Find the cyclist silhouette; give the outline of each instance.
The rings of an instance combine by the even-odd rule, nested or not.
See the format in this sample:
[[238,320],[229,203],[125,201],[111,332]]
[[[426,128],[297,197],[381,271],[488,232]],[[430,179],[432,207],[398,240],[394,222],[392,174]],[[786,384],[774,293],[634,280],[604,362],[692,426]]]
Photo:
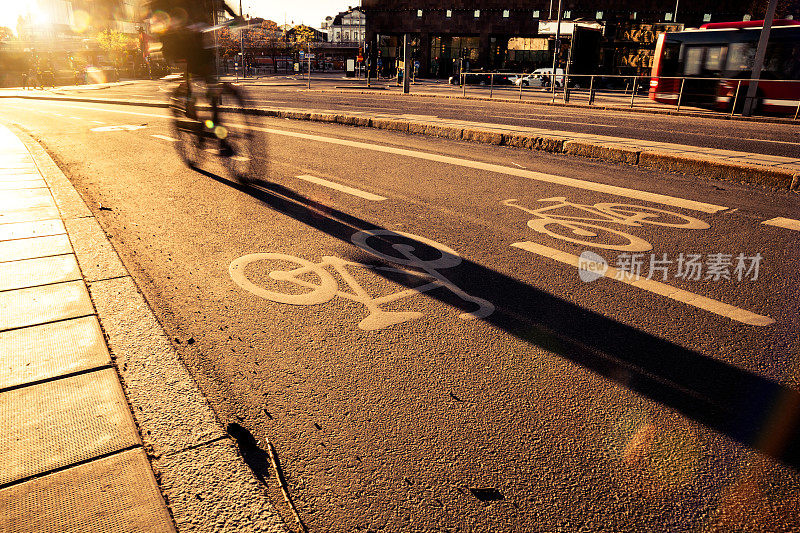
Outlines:
[[161,51],[168,62],[185,62],[187,74],[209,80],[215,73],[213,53],[213,45],[211,33],[207,31],[215,22],[215,10],[222,8],[237,21],[243,20],[222,0],[151,0],[147,3],[151,32],[160,39],[162,46]]

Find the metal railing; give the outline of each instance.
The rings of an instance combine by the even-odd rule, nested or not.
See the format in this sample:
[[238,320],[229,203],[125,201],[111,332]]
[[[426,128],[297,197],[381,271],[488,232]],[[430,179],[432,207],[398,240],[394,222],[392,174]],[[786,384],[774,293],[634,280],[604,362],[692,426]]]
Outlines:
[[[584,75],[565,73],[543,78],[527,73],[483,72],[461,72],[457,79],[461,87],[463,96],[467,95],[468,86],[477,86],[484,90],[488,89],[490,99],[495,97],[496,93],[506,95],[513,91],[517,100],[530,99],[554,102],[558,99],[564,103],[582,99],[589,107],[601,103],[617,107],[647,107],[680,111],[682,107],[689,106],[702,108],[706,111],[726,112],[731,116],[742,113],[748,86],[754,81],[747,78],[658,77],[630,75]],[[766,106],[771,111],[792,115],[795,121],[800,115],[800,80],[759,79],[759,92],[756,97],[755,106],[761,113]],[[780,84],[787,84],[786,90],[780,92],[791,95],[777,99],[764,96],[763,88],[771,92]]]

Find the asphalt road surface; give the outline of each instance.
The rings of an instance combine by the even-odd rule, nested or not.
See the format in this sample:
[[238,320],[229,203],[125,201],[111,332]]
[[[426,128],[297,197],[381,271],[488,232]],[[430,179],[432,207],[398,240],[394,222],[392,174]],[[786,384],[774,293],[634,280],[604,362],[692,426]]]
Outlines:
[[[248,187],[231,182],[212,164],[202,172],[186,169],[176,156],[166,109],[96,104],[2,100],[0,117],[29,131],[50,152],[93,210],[221,420],[240,424],[262,442],[268,437],[276,446],[299,512],[313,531],[800,531],[800,449],[798,435],[800,231],[765,223],[777,217],[800,219],[797,194],[653,172],[563,156],[350,127],[273,119],[255,119],[259,182]],[[273,483],[269,495],[284,516],[290,516]],[[635,282],[628,272],[640,262],[642,279]],[[596,279],[603,258],[611,269]],[[575,267],[581,255],[595,260]]]
[[[457,98],[438,98],[397,95],[396,91],[376,90],[369,94],[354,94],[352,90],[336,88],[350,86],[354,82],[332,79],[312,80],[312,91],[305,89],[302,81],[281,77],[240,83],[249,93],[248,103],[258,107],[281,108],[306,108],[341,111],[361,111],[464,120],[486,123],[498,123],[637,139],[800,158],[800,124],[776,124],[756,121],[726,120],[724,114],[690,118],[679,116],[579,107],[556,107],[545,105],[530,105],[508,102],[464,100]],[[137,81],[128,84],[99,89],[64,88],[55,91],[64,94],[98,97],[164,101],[171,84],[160,81]],[[459,88],[440,84],[422,84],[414,87],[416,91],[436,92],[449,96],[460,96]]]

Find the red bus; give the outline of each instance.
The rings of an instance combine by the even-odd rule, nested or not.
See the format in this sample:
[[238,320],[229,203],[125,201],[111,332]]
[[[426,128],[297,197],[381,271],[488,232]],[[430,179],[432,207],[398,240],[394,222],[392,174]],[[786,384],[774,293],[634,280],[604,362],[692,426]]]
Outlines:
[[[658,36],[651,76],[649,98],[662,103],[677,104],[684,77],[681,105],[692,105],[730,111],[736,101],[737,112],[743,106],[763,21],[706,24],[699,29],[664,33]],[[800,101],[800,22],[791,20],[775,20],[772,28],[757,92],[756,109],[767,112],[794,113]]]

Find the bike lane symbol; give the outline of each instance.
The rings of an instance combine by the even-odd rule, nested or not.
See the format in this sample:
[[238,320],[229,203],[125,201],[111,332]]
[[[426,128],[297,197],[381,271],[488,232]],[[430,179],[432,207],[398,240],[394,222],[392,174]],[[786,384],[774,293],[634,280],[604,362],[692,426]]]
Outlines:
[[588,205],[569,202],[565,197],[542,198],[538,202],[556,202],[533,210],[521,205],[514,198],[502,201],[502,205],[516,208],[535,216],[526,223],[532,229],[540,233],[565,241],[586,246],[630,252],[644,252],[653,249],[652,244],[642,238],[620,230],[608,227],[603,224],[613,224],[631,227],[641,227],[645,225],[652,225],[694,230],[709,229],[709,224],[701,220],[678,213],[639,205],[605,202]]
[[[358,247],[376,257],[401,268],[368,264],[344,260],[334,256],[323,256],[322,262],[314,263],[302,258],[280,253],[264,253],[248,254],[233,261],[229,267],[229,273],[234,282],[242,288],[260,297],[280,303],[295,305],[316,305],[328,302],[336,296],[360,303],[366,307],[369,314],[357,324],[361,330],[374,331],[422,317],[424,313],[413,311],[384,311],[381,306],[395,301],[438,288],[446,288],[463,300],[476,305],[476,310],[459,314],[459,319],[468,320],[487,317],[495,310],[494,305],[484,299],[470,295],[449,281],[439,270],[454,267],[460,264],[462,259],[455,251],[437,242],[408,233],[388,230],[371,230],[356,232],[350,239]],[[380,297],[371,297],[352,275],[347,268],[360,268],[416,276],[422,283],[418,286]],[[273,270],[267,275],[271,280],[287,282],[308,291],[296,293],[279,292],[260,286],[250,280],[245,271],[248,266],[260,261],[289,263],[297,266],[289,270]],[[369,244],[371,239],[385,240],[393,237],[413,241],[416,245],[396,243],[390,246],[397,255],[379,251]],[[435,249],[439,256],[431,260],[421,259],[415,252],[420,244]],[[342,291],[333,275],[328,271],[328,267],[332,268],[353,292]],[[309,281],[309,274],[317,281]]]

